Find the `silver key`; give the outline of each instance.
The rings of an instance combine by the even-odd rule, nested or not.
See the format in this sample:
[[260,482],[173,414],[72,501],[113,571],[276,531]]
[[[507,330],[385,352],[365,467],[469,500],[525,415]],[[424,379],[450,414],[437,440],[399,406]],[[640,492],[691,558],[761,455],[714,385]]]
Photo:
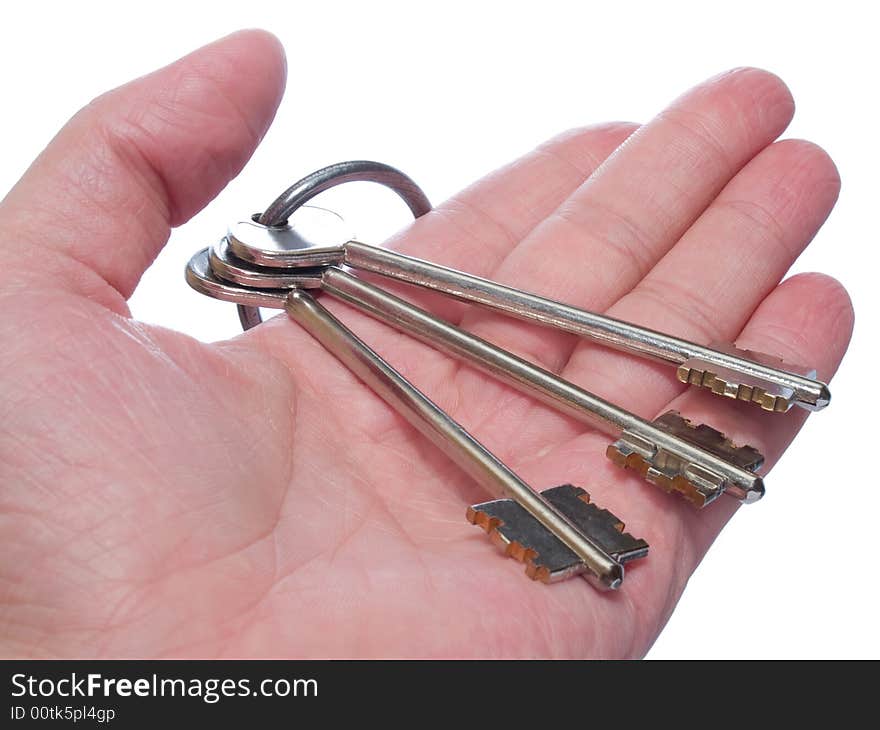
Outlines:
[[278,301],[290,287],[321,289],[449,354],[460,358],[564,412],[620,438],[608,448],[607,455],[620,466],[637,471],[649,481],[669,491],[676,492],[701,508],[725,492],[747,502],[757,501],[764,493],[763,480],[754,473],[764,460],[753,447],[736,447],[718,432],[705,426],[694,427],[676,414],[667,414],[651,423],[531,363],[489,343],[335,267],[287,270],[256,267],[234,259],[224,238],[210,251],[199,252],[191,261],[186,274],[190,285],[214,297],[247,304],[245,296],[255,297],[254,288],[272,294],[266,301]]
[[[648,543],[624,532],[622,522],[612,514],[593,505],[584,490],[566,484],[537,493],[457,423],[343,325],[305,291],[249,291],[228,286],[222,298],[254,306],[284,307],[287,313],[385,401],[467,473],[500,499],[472,506],[467,513],[469,521],[482,526],[508,554],[526,563],[528,576],[549,583],[581,573],[602,589],[618,589],[624,578],[624,562],[647,555]],[[188,278],[200,290],[216,296],[220,289],[208,283],[206,256],[200,256],[188,266]]]
[[794,404],[809,410],[818,410],[828,405],[831,395],[827,385],[815,379],[816,371],[784,363],[769,356],[724,345],[704,346],[509,287],[475,276],[355,240],[340,218],[331,212],[306,206],[298,209],[291,225],[268,227],[252,221],[243,221],[231,226],[227,237],[232,254],[241,260],[264,267],[286,269],[327,265],[345,265],[437,291],[461,300],[501,311],[521,319],[532,321],[586,337],[612,347],[675,365],[678,378],[681,382],[706,388],[718,395],[754,403],[768,411],[785,412]]

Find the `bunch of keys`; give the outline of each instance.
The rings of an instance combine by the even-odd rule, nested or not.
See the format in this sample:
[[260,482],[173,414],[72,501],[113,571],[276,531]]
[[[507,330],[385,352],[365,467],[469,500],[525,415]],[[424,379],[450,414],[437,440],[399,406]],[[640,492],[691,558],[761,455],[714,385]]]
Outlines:
[[781,360],[731,347],[706,347],[355,240],[340,217],[333,212],[304,204],[326,189],[348,181],[375,181],[397,192],[417,218],[432,207],[418,186],[400,171],[380,163],[359,161],[336,164],[315,172],[291,186],[263,214],[232,225],[223,239],[192,257],[186,271],[188,284],[205,295],[236,303],[245,330],[260,323],[259,307],[281,308],[458,465],[497,498],[468,508],[467,520],[484,528],[499,546],[524,563],[530,577],[550,583],[580,573],[602,588],[616,589],[624,579],[623,563],[647,554],[648,544],[627,534],[620,519],[593,504],[584,490],[568,484],[538,492],[529,486],[462,427],[351,332],[308,292],[315,289],[341,299],[375,318],[477,368],[571,416],[612,435],[606,454],[613,462],[702,508],[724,493],[749,504],[763,497],[762,455],[751,446],[737,446],[714,428],[690,423],[673,410],[650,422],[355,276],[341,266],[376,273],[589,338],[612,347],[673,364],[680,381],[709,389],[715,394],[755,403],[767,411],[784,412],[794,405],[815,411],[830,401],[829,388],[805,368],[781,367]]

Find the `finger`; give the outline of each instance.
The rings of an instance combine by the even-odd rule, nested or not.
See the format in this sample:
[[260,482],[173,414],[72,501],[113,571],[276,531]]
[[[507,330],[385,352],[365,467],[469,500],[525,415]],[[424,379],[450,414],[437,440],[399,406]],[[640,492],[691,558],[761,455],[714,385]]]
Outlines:
[[[827,381],[834,375],[848,346],[852,333],[854,317],[851,301],[843,286],[832,278],[821,274],[801,274],[786,281],[773,291],[754,313],[736,340],[745,348],[777,353],[788,362],[814,362],[820,379]],[[669,408],[679,410],[687,418],[702,422],[711,421],[731,436],[735,443],[754,445],[766,458],[763,474],[772,468],[805,422],[809,413],[797,408],[786,414],[767,414],[741,403],[731,408],[718,409],[717,399],[710,394],[692,390],[684,393],[669,404]],[[685,513],[692,544],[690,572],[711,544],[718,532],[733,513],[738,502],[725,499],[699,513]],[[768,485],[768,498],[782,490],[784,485]],[[815,417],[822,420],[824,414]]]
[[[480,276],[491,276],[504,258],[532,229],[549,215],[619,146],[638,128],[634,123],[615,122],[570,130],[538,146],[535,150],[486,176],[442,204],[390,240],[387,245],[403,252],[443,265],[461,269]],[[387,279],[380,279],[377,284],[425,306],[450,321],[458,321],[466,306],[445,297],[398,285]]]
[[[585,308],[601,311],[634,286],[671,247],[738,170],[781,133],[791,119],[794,104],[786,87],[777,77],[757,69],[741,69],[719,76],[688,92],[638,132],[514,250],[496,273],[497,280]],[[572,336],[533,327],[528,331],[504,318],[488,313],[467,318],[466,325],[488,337],[558,370],[567,359],[574,342]]]
[[124,297],[129,297],[143,272],[167,240],[170,226],[182,224],[215,196],[242,167],[269,126],[283,91],[285,71],[282,49],[276,38],[263,31],[244,31],[215,42],[158,71],[101,96],[76,114],[44,151],[2,203],[0,221],[5,231],[0,246],[14,250],[20,270],[52,275],[82,293],[93,294],[94,279],[83,275],[84,266]]
[[[774,144],[763,151],[732,180],[663,260],[629,293],[610,309],[607,314],[703,344],[732,340],[764,297],[773,289],[828,216],[836,200],[840,185],[836,168],[825,152],[811,143],[791,140]],[[606,374],[596,388],[623,406],[649,416],[686,387],[676,381],[670,365],[654,363],[584,342],[577,346],[563,374],[580,382],[590,382],[598,372]]]

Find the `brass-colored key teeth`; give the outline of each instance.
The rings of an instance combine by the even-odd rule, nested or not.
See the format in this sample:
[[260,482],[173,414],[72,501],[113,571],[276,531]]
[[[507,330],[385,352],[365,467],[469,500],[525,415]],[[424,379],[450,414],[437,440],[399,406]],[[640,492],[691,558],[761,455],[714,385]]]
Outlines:
[[737,445],[722,432],[706,424],[695,423],[683,417],[678,411],[670,410],[654,420],[653,424],[659,428],[695,446],[743,469],[754,472],[761,467],[764,461],[764,456],[755,448],[747,444]]
[[683,383],[705,388],[715,394],[733,399],[758,404],[764,411],[782,413],[786,412],[793,406],[793,399],[789,396],[771,394],[759,386],[748,385],[719,377],[717,373],[684,364],[677,368],[677,378]]
[[478,509],[479,505],[475,505],[467,507],[466,518],[468,522],[481,528],[491,537],[497,528],[501,523],[500,519],[491,516],[485,512]]
[[509,540],[501,529],[504,523],[500,519],[491,516],[484,511],[477,509],[479,505],[468,507],[466,518],[468,522],[482,528],[487,534],[492,542],[504,555],[524,564],[526,575],[533,580],[549,583],[551,577],[549,569],[537,563],[538,553],[534,549],[527,547],[517,540]]
[[[620,467],[634,471],[639,474],[647,481],[669,492],[680,495],[698,508],[704,507],[720,495],[728,485],[722,475],[708,468],[659,447],[648,438],[630,431],[624,431],[618,440],[606,447],[606,456]],[[695,424],[684,418],[676,411],[669,411],[653,421],[654,426],[736,467],[754,472],[764,463],[763,455],[755,448],[747,445],[737,446],[721,432],[705,424]]]
[[[677,368],[677,377],[683,383],[705,388],[718,395],[742,401],[756,404],[768,412],[787,412],[795,402],[795,393],[785,388],[780,388],[776,393],[758,378],[730,371],[699,358],[690,358]],[[738,348],[730,343],[716,343],[711,344],[712,349],[733,356],[749,360],[765,366],[783,370],[802,377],[815,378],[816,370],[800,365],[786,362],[779,357],[756,351]]]
[[[487,531],[491,540],[505,554],[525,564],[529,578],[547,583],[556,581],[584,571],[586,567],[577,555],[519,504],[509,499],[499,499],[468,507],[467,520]],[[543,491],[542,496],[613,559],[621,563],[644,556],[648,550],[648,544],[624,531],[624,523],[610,512],[594,505],[585,491],[571,485],[563,485]]]
[[625,452],[623,444],[619,441],[609,445],[606,450],[606,456],[614,463],[622,468],[636,472],[645,480],[669,493],[677,494],[685,499],[697,508],[703,508],[714,499],[714,495],[709,495],[700,490],[695,483],[689,480],[681,474],[671,477],[654,468],[648,459],[636,452],[630,451]]

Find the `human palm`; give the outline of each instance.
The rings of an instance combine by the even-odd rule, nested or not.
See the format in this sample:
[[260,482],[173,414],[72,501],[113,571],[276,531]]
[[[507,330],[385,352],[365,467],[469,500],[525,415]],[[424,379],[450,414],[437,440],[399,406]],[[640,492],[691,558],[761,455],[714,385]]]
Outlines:
[[[651,544],[650,556],[630,567],[621,591],[601,594],[579,579],[548,586],[531,582],[464,520],[465,507],[488,496],[284,315],[232,340],[210,344],[131,320],[124,302],[174,226],[194,215],[241,168],[269,124],[283,89],[283,61],[275,40],[252,31],[232,36],[93,102],[64,129],[0,205],[0,227],[9,271],[0,292],[2,438],[0,442],[0,652],[8,656],[639,656],[653,643],[700,558],[735,507],[724,499],[699,512],[609,464],[603,453],[609,439],[333,301],[325,302],[354,330],[536,488],[577,483]],[[839,189],[835,167],[821,149],[801,141],[776,142],[794,109],[785,85],[767,72],[745,69],[717,77],[689,92],[645,127],[611,123],[566,133],[474,185],[416,223],[390,243],[407,252],[697,341],[727,340],[816,366],[822,378],[831,377],[849,341],[853,312],[841,286],[824,275],[802,275],[776,285],[829,213]],[[803,413],[772,415],[683,388],[665,367],[405,288],[394,288],[480,335],[513,350],[647,418],[672,408],[760,448],[772,465],[803,423]]]

